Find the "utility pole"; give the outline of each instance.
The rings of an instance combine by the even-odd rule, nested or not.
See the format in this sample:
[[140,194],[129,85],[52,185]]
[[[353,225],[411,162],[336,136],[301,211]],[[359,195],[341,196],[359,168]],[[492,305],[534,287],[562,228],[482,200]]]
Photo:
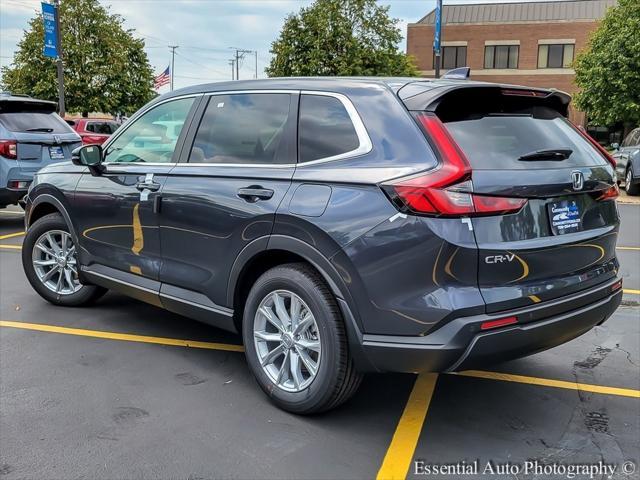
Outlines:
[[235,81],[235,61],[236,60],[232,59],[227,62],[231,65],[232,82],[234,79]]
[[57,72],[58,84],[59,106],[59,113],[61,117],[64,117],[66,112],[65,103],[65,93],[64,84],[62,50],[62,42],[61,40],[62,34],[60,26],[60,0],[54,0],[56,31],[57,31],[56,40],[57,57],[56,58]]
[[256,50],[254,51],[255,57],[255,79],[259,78],[258,77],[258,51]]
[[170,91],[174,91],[174,70],[175,50],[180,47],[177,45],[169,45],[168,48],[170,48],[172,52],[171,64],[170,73]]
[[[245,55],[249,53],[254,53],[254,51],[250,50],[235,48],[235,62],[236,80],[239,80],[239,75],[240,61],[244,59]],[[256,79],[257,77],[257,55],[256,57]]]

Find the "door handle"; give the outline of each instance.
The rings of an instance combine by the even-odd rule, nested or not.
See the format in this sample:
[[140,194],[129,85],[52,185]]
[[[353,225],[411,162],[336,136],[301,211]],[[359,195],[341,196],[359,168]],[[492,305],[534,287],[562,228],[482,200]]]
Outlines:
[[159,190],[161,186],[159,183],[152,182],[148,182],[144,181],[146,182],[140,182],[136,183],[136,189],[140,191],[147,190],[154,192]]
[[238,197],[242,198],[250,202],[255,202],[258,200],[267,200],[273,197],[274,191],[270,189],[263,188],[260,186],[248,186],[250,187],[242,188],[238,189],[237,193]]

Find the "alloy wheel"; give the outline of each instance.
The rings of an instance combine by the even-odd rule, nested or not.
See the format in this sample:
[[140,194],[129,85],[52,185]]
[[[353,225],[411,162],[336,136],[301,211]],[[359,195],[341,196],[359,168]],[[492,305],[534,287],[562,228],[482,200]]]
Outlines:
[[268,377],[280,388],[289,392],[299,392],[306,388],[316,377],[321,362],[321,343],[315,316],[304,301],[296,294],[287,290],[277,290],[268,294],[260,303],[255,315],[253,328],[254,344],[261,367]]
[[628,168],[626,173],[625,182],[625,190],[628,192],[630,190],[632,181],[632,172],[631,168]]
[[44,286],[55,293],[61,295],[70,295],[79,291],[82,287],[78,279],[76,248],[69,233],[61,230],[51,230],[44,233],[36,240],[32,252],[32,263],[37,277]]

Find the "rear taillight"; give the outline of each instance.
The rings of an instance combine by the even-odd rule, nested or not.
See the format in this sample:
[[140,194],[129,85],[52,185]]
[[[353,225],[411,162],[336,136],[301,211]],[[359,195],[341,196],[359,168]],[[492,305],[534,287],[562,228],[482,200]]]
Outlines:
[[0,140],[0,156],[10,159],[17,159],[17,142],[14,140]]
[[616,183],[601,193],[600,194],[596,199],[597,201],[601,201],[614,199],[618,197],[619,195],[619,188],[617,184],[618,183]]
[[603,146],[598,143],[595,139],[588,134],[584,128],[580,127],[574,125],[575,129],[591,144],[595,147],[598,151],[615,169],[616,167],[616,161]]
[[504,214],[519,211],[526,203],[527,199],[485,196],[474,194],[471,180],[472,170],[464,154],[438,117],[432,114],[419,113],[416,117],[426,134],[440,161],[440,165],[434,170],[421,174],[396,180],[382,185],[384,190],[399,209],[404,212],[417,214],[452,217]]

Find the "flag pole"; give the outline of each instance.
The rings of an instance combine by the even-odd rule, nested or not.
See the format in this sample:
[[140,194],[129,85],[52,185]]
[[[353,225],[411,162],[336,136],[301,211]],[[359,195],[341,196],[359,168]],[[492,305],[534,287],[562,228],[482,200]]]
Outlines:
[[171,49],[172,53],[171,63],[170,74],[170,91],[174,91],[174,68],[175,50],[180,46],[176,45],[170,45],[169,48]]

